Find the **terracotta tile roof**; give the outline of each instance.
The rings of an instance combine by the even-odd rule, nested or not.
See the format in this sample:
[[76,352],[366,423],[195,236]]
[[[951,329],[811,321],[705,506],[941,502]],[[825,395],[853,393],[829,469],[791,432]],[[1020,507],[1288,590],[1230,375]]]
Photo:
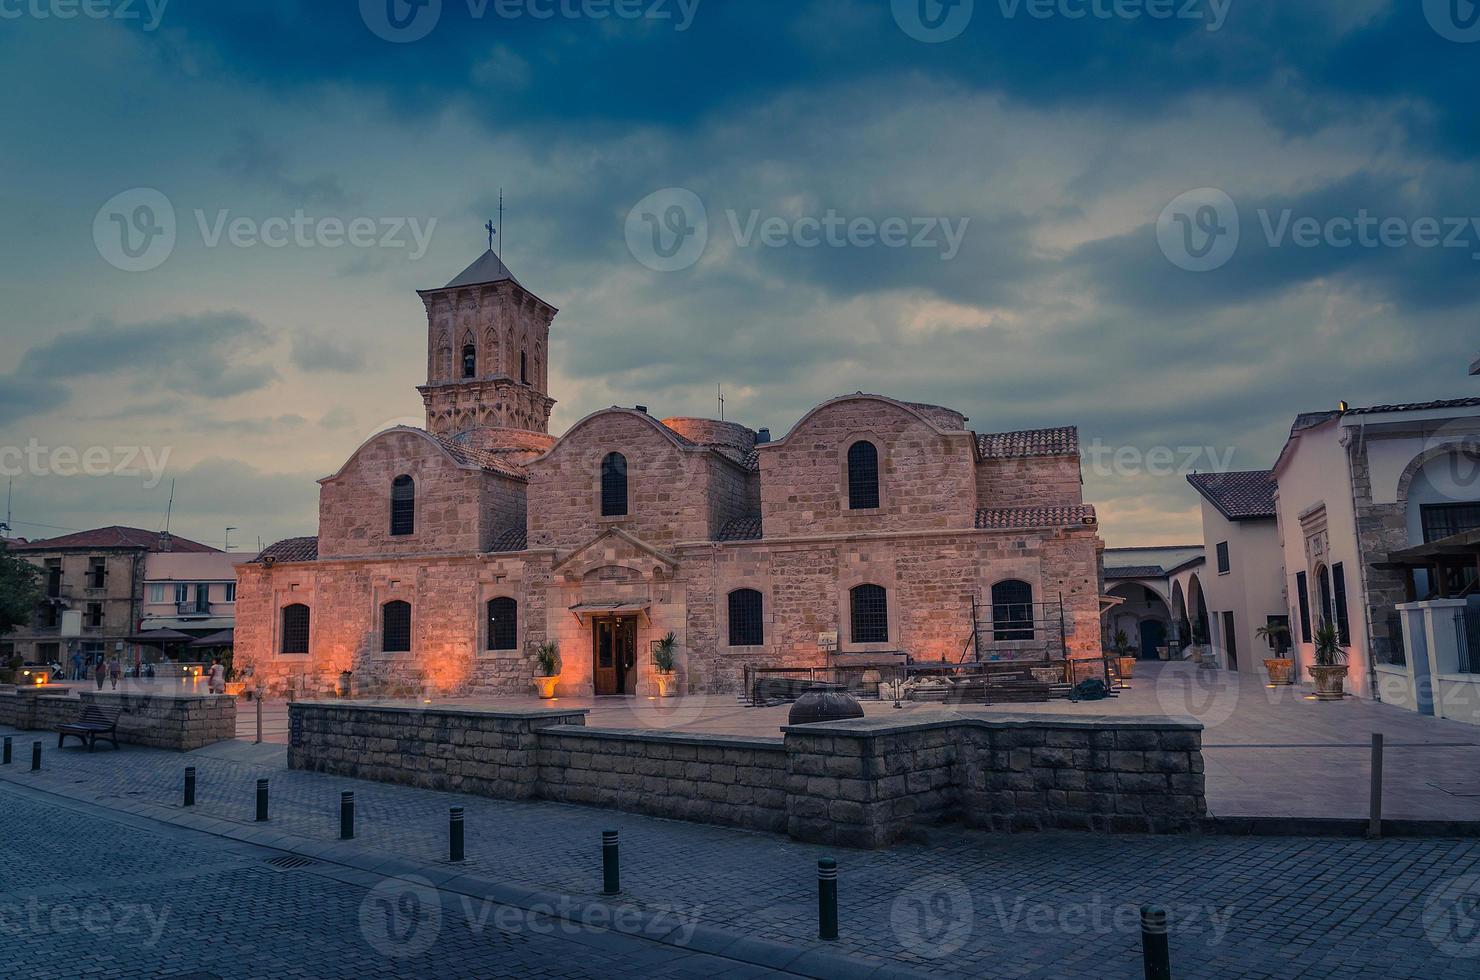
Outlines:
[[758,516],[750,516],[729,521],[720,531],[716,540],[721,541],[739,541],[758,540],[762,538],[762,519]]
[[496,537],[490,550],[491,553],[507,553],[525,551],[527,546],[527,532],[525,527],[517,527],[506,530]]
[[487,471],[515,479],[528,480],[528,469],[505,458],[502,454],[466,445],[441,436],[432,436],[454,459],[463,464],[477,466]]
[[1000,459],[1076,455],[1079,451],[1077,426],[1024,430],[1001,433],[978,433],[976,437],[978,454],[981,459]]
[[[72,548],[113,549],[140,549],[152,552],[163,552],[161,545],[162,533],[124,526],[112,526],[77,532],[53,538],[12,544],[12,550],[47,550]],[[169,535],[169,551],[176,553],[213,553],[219,550],[176,535]]]
[[318,557],[318,538],[314,536],[288,538],[277,542],[264,549],[252,562],[262,564],[267,558],[277,562],[303,562],[316,561]]
[[1348,409],[1347,414],[1361,415],[1366,414],[1379,414],[1399,412],[1437,410],[1443,409],[1480,407],[1480,396],[1463,398],[1413,403],[1405,403]]
[[1094,526],[1097,522],[1093,505],[1074,505],[1060,507],[1006,508],[979,509],[976,513],[975,525],[977,529],[1001,530],[1079,526]]
[[1135,578],[1161,578],[1167,573],[1159,566],[1144,565],[1140,566],[1106,567],[1104,573],[1105,579],[1116,578],[1130,579]]
[[1275,517],[1275,497],[1277,490],[1277,482],[1271,470],[1194,474],[1187,476],[1188,482],[1213,504],[1226,519],[1234,521]]

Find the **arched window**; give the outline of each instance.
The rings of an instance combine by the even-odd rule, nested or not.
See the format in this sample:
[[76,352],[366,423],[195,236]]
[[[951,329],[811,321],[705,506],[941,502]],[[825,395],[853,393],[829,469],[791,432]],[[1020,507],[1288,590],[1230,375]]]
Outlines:
[[487,650],[517,650],[517,601],[507,597],[498,597],[487,601]]
[[729,646],[758,646],[764,644],[763,609],[761,592],[751,589],[737,589],[728,595],[729,617]]
[[521,383],[528,384],[527,363],[527,356],[525,351],[521,350],[519,358],[520,374],[520,379]]
[[993,631],[995,640],[1032,640],[1035,634],[1033,597],[1032,588],[1028,583],[1017,580],[1006,580],[993,585],[991,590]]
[[402,475],[395,478],[392,484],[390,534],[394,536],[413,535],[415,527],[415,488],[413,479],[408,475]]
[[476,347],[472,344],[465,344],[462,350],[462,376],[465,378],[472,378],[476,377]]
[[1330,573],[1327,566],[1323,565],[1318,568],[1317,575],[1317,582],[1319,605],[1319,624],[1335,623],[1335,617],[1333,612],[1332,591]]
[[627,461],[623,455],[615,451],[606,455],[601,464],[601,515],[605,517],[614,516],[625,516],[628,512],[628,494]]
[[858,441],[849,448],[847,456],[849,510],[874,509],[880,507],[877,448],[869,441]]
[[281,652],[285,654],[307,654],[309,650],[310,608],[303,604],[292,604],[282,608]]
[[850,591],[851,609],[851,643],[885,643],[889,641],[887,599],[884,587],[869,584],[856,586]]
[[387,652],[411,652],[411,606],[404,601],[394,600],[384,604],[382,608],[382,651]]

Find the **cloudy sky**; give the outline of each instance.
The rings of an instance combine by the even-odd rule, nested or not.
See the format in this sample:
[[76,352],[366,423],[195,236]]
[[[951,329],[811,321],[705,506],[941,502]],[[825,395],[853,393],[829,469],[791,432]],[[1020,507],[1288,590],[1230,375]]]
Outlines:
[[555,432],[600,406],[642,403],[663,414],[711,414],[722,383],[729,417],[782,433],[813,403],[859,389],[954,406],[980,430],[1079,424],[1087,487],[1111,546],[1198,541],[1197,503],[1186,472],[1270,465],[1297,411],[1475,394],[1466,369],[1480,344],[1480,123],[1473,96],[1480,42],[1473,4],[1433,0],[961,0],[419,0],[42,0],[2,0],[0,165],[0,463],[14,476],[14,532],[33,538],[111,522],[160,527],[174,482],[174,530],[219,546],[314,532],[317,486],[364,438],[391,423],[419,420],[425,323],[414,289],[441,286],[478,255],[504,189],[503,256],[525,285],[561,309],[551,336]]

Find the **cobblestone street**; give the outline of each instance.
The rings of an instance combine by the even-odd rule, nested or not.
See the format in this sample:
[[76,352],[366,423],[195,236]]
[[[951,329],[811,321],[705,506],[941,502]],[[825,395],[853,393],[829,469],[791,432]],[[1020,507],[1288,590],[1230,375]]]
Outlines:
[[[444,937],[429,955],[459,975],[469,972],[477,937],[445,922],[464,919],[500,886],[540,890],[588,903],[600,897],[599,836],[606,827],[622,831],[623,901],[633,908],[768,942],[766,963],[821,947],[937,976],[1130,977],[1141,975],[1136,908],[1145,901],[1165,904],[1173,917],[1173,964],[1178,977],[1473,977],[1480,961],[1474,896],[1480,895],[1480,844],[1471,841],[1099,836],[1068,834],[997,836],[942,827],[925,842],[877,852],[826,850],[780,837],[549,803],[513,803],[288,771],[281,746],[226,743],[186,755],[143,749],[58,752],[46,739],[42,773],[26,771],[32,733],[16,733],[16,763],[0,772],[0,782],[126,811],[128,820],[169,820],[239,841],[162,827],[140,831],[47,815],[57,808],[27,799],[4,809],[10,906],[58,887],[77,900],[172,900],[190,925],[156,951],[132,948],[125,960],[139,973],[244,975],[239,958],[246,949],[275,949],[272,971],[303,961],[306,973],[361,975],[397,965],[377,955],[354,920],[365,891],[392,874],[441,886]],[[513,965],[499,975],[623,975],[583,945],[554,947],[523,933],[499,947]],[[841,941],[816,943],[815,864],[825,854],[841,863]],[[252,844],[295,852],[355,876],[360,891],[273,869],[241,849]],[[467,808],[468,862],[446,864],[447,809],[453,804]],[[339,792],[356,792],[358,838],[350,845],[337,841]],[[746,956],[743,942],[720,967],[677,960],[672,975],[721,974]],[[252,823],[255,779],[271,778],[272,821]],[[191,813],[179,806],[182,770],[189,763],[199,772],[198,804]],[[220,944],[231,945],[230,969],[193,965]],[[660,962],[663,956],[637,939],[600,932],[601,941],[638,943]],[[116,955],[107,942],[60,947]],[[77,975],[58,960],[39,960],[55,975]],[[134,891],[114,891],[110,879],[127,879]],[[718,940],[711,934],[695,944],[712,953]],[[271,927],[287,908],[291,926]],[[666,945],[667,955],[695,955]]]

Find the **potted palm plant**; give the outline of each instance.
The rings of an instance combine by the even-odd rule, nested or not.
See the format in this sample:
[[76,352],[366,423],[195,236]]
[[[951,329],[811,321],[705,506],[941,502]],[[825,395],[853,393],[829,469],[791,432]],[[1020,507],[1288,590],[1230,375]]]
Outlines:
[[1121,676],[1125,679],[1132,679],[1136,658],[1130,655],[1130,641],[1124,629],[1118,629],[1112,637],[1112,647],[1117,657]]
[[1317,699],[1324,701],[1340,701],[1344,695],[1344,679],[1348,671],[1345,661],[1347,657],[1346,651],[1341,647],[1339,633],[1335,624],[1323,620],[1313,634],[1315,663],[1306,667],[1315,682]]
[[1286,640],[1289,634],[1289,628],[1282,623],[1272,622],[1256,629],[1256,636],[1266,641],[1275,652],[1274,656],[1263,660],[1271,685],[1285,686],[1294,684],[1294,660],[1283,656],[1287,649]]
[[554,699],[561,666],[558,643],[547,641],[535,647],[537,673],[535,680],[541,699]]
[[676,670],[676,634],[670,631],[654,644],[652,653],[656,679],[660,697],[669,697],[677,693]]

